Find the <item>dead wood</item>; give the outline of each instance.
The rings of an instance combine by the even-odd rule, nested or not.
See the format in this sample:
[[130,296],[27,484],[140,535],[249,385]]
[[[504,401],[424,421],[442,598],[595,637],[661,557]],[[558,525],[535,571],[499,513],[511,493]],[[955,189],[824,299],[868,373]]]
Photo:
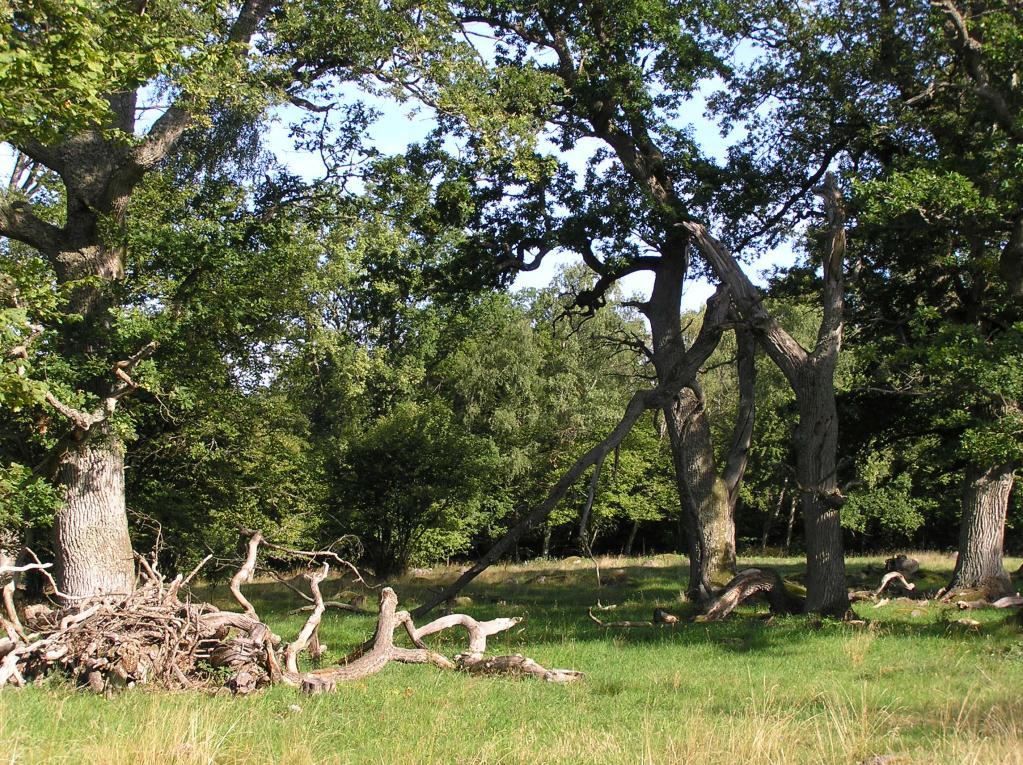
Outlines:
[[[573,670],[547,669],[522,655],[484,657],[489,636],[508,630],[521,622],[520,617],[502,618],[481,622],[466,614],[452,614],[441,617],[419,628],[415,626],[412,616],[406,611],[397,611],[397,596],[389,587],[381,591],[380,610],[376,632],[371,647],[357,649],[350,661],[342,666],[319,670],[300,675],[286,675],[286,682],[299,685],[305,693],[319,693],[332,690],[340,683],[359,680],[380,671],[391,661],[420,664],[427,663],[446,669],[457,669],[472,673],[528,675],[550,682],[567,682],[579,679],[584,675]],[[457,655],[453,661],[427,647],[422,638],[455,627],[462,627],[468,632],[468,650]],[[402,625],[416,648],[404,648],[394,645],[394,631]]]
[[[59,669],[81,685],[99,692],[141,684],[153,684],[170,689],[210,688],[222,684],[237,693],[247,693],[280,681],[312,693],[327,691],[344,682],[362,679],[382,670],[389,662],[426,663],[449,670],[531,676],[554,682],[566,682],[582,676],[572,670],[548,669],[521,655],[485,657],[487,638],[520,624],[519,616],[481,622],[466,614],[451,614],[417,628],[408,612],[397,610],[397,596],[389,587],[381,590],[377,629],[371,642],[353,651],[341,666],[302,673],[297,660],[304,651],[316,658],[326,649],[318,640],[319,625],[327,606],[319,587],[330,571],[330,564],[306,574],[314,606],[296,639],[285,645],[261,619],[240,588],[252,578],[261,541],[266,542],[259,531],[243,531],[245,558],[231,582],[231,591],[246,613],[223,611],[207,603],[183,602],[179,597],[184,585],[196,575],[202,564],[185,577],[177,576],[168,584],[155,567],[139,557],[141,583],[132,594],[94,598],[58,609],[35,605],[24,608],[25,631],[16,629],[6,617],[0,616],[7,637],[0,636],[0,688],[8,684],[19,686]],[[468,648],[452,660],[426,647],[423,638],[456,627],[467,630]],[[395,646],[394,631],[403,626],[414,648]]]
[[250,531],[242,529],[243,541],[247,536],[246,551],[246,556],[242,565],[232,578],[230,584],[230,590],[247,615],[253,618],[258,618],[255,608],[244,596],[241,591],[241,585],[250,582],[255,570],[259,545],[263,538],[259,531]]
[[1018,595],[1006,596],[990,602],[988,599],[968,600],[960,600],[956,602],[956,606],[962,610],[969,610],[981,608],[1008,608],[1016,606],[1023,606],[1023,596]]
[[908,593],[914,593],[916,590],[916,585],[908,581],[900,571],[892,570],[885,574],[882,578],[878,589],[874,592],[874,596],[878,597],[894,583],[900,586],[902,590]]
[[725,619],[738,605],[755,596],[767,596],[772,613],[781,614],[789,614],[803,611],[803,600],[790,592],[781,576],[776,570],[768,568],[750,568],[738,573],[732,580],[727,583],[719,595],[712,602],[704,615],[697,617],[697,621],[719,621]]
[[[357,605],[350,603],[334,600],[324,600],[324,608],[340,610],[352,613],[367,615],[372,613],[372,612]],[[295,615],[313,610],[317,607],[313,604],[310,605],[302,606],[289,611],[289,615]]]

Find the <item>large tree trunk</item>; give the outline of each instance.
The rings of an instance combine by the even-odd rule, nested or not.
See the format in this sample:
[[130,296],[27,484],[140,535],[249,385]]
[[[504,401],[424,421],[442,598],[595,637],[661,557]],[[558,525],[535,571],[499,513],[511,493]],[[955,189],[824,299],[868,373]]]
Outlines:
[[63,593],[73,599],[104,593],[130,593],[134,585],[134,564],[126,514],[123,451],[120,443],[107,433],[69,448],[56,471],[56,482],[64,491],[64,503],[57,515],[55,523],[55,543],[57,583]]
[[1011,581],[1003,566],[1003,538],[1008,505],[1015,478],[1015,465],[1010,463],[991,467],[986,470],[972,466],[967,470],[962,501],[962,517],[957,562],[948,589],[990,589],[989,596],[996,598],[1011,590]]
[[816,373],[797,394],[800,418],[796,431],[797,480],[800,486],[807,560],[807,611],[840,615],[848,609],[848,592],[845,579],[844,551],[840,518],[841,498],[837,483],[836,466],[838,423],[833,387],[833,370],[816,368]]
[[690,573],[689,594],[703,600],[713,595],[709,590],[725,585],[735,574],[735,526],[727,489],[716,468],[707,415],[695,392],[687,387],[665,412],[682,508],[688,517],[687,530],[690,536]]
[[[727,489],[717,472],[708,421],[694,378],[663,411],[669,437],[681,507],[688,536],[690,567],[688,595],[701,600],[711,595],[706,588],[726,584],[735,574],[734,524]],[[660,382],[664,382],[678,357],[685,352],[680,321],[681,292],[687,266],[687,258],[663,254],[655,275],[654,285],[645,312],[650,322],[654,352],[653,361]]]

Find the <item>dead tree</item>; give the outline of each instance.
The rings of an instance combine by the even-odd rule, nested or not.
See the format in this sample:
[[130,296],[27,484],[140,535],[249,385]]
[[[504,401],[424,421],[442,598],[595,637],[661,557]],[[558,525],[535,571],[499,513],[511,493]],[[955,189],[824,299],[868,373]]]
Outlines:
[[[0,686],[27,684],[58,668],[96,692],[140,684],[152,684],[171,689],[201,688],[222,684],[237,693],[247,693],[273,683],[285,683],[312,693],[326,692],[345,682],[369,677],[390,662],[423,663],[467,672],[534,676],[549,682],[571,682],[583,676],[572,670],[548,669],[521,655],[485,657],[486,638],[519,624],[520,618],[505,618],[482,622],[464,614],[452,614],[417,628],[408,612],[397,610],[397,595],[388,587],[381,591],[378,621],[374,640],[350,653],[340,666],[303,672],[298,661],[302,652],[323,652],[317,635],[326,604],[319,588],[331,569],[328,561],[306,574],[314,607],[295,639],[287,644],[264,623],[240,587],[251,579],[262,536],[258,531],[242,534],[247,555],[232,583],[232,593],[245,612],[225,611],[206,603],[193,603],[182,595],[202,564],[186,576],[178,576],[169,582],[152,566],[142,565],[142,584],[127,594],[99,596],[54,609],[42,605],[25,608],[24,630],[17,629],[7,615],[0,617],[5,636],[0,638]],[[427,648],[422,638],[457,626],[468,630],[468,649],[450,659]],[[0,567],[0,581],[19,571],[34,569],[46,572],[50,564],[37,563],[19,567]],[[394,631],[404,626],[413,648],[396,646]],[[57,597],[66,597],[50,576]]]

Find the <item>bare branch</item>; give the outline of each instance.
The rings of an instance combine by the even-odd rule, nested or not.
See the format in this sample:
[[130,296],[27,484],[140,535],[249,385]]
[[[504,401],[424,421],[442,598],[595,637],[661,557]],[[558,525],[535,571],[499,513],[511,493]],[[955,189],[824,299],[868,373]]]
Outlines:
[[318,585],[327,577],[330,568],[329,563],[324,563],[320,571],[306,574],[315,603],[314,608],[296,639],[285,648],[285,665],[288,671],[296,673],[299,671],[297,657],[306,647],[318,628],[325,609],[324,601]]
[[750,330],[743,326],[736,326],[735,331],[738,351],[737,359],[739,394],[739,402],[731,443],[722,477],[728,494],[730,504],[734,508],[744,473],[748,463],[755,419],[756,389],[755,341]]
[[241,540],[247,539],[246,547],[247,553],[243,564],[231,579],[230,588],[236,600],[242,607],[246,615],[254,619],[258,619],[258,615],[253,605],[241,592],[241,585],[250,582],[255,568],[259,545],[263,538],[261,532],[241,529]]

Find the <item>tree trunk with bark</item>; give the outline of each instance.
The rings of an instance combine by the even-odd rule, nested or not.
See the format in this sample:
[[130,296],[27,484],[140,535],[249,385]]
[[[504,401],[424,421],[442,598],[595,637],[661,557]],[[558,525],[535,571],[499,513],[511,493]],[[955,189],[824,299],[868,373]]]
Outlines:
[[134,581],[134,558],[130,540],[125,505],[123,449],[114,438],[105,434],[69,449],[60,463],[56,475],[57,483],[64,489],[64,502],[55,519],[55,549],[57,582],[60,590],[72,599],[82,598],[101,593],[124,594],[131,592]]
[[838,488],[836,470],[838,423],[833,387],[833,369],[823,368],[812,374],[797,397],[800,418],[795,432],[797,480],[801,488],[800,503],[803,515],[807,565],[807,611],[827,613],[844,613],[848,606],[848,594],[845,577],[844,550],[840,520],[841,497]]
[[973,589],[984,589],[990,599],[995,599],[1011,591],[1011,581],[1003,565],[1003,547],[1004,531],[1009,501],[1015,478],[1015,464],[1009,463],[984,469],[972,466],[967,469],[963,492],[963,513],[961,523],[958,558],[948,590]]
[[795,433],[796,474],[804,517],[807,558],[807,611],[843,615],[849,604],[845,580],[844,552],[839,510],[843,499],[838,488],[836,471],[838,424],[834,390],[834,374],[841,347],[844,317],[845,212],[836,179],[830,173],[816,193],[823,197],[828,218],[827,239],[823,254],[824,274],[822,296],[823,315],[814,347],[808,351],[783,329],[766,308],[759,292],[739,266],[733,255],[699,224],[684,224],[719,279],[729,287],[734,305],[761,345],[785,376],[796,396],[800,419]]
[[[710,596],[710,589],[724,584],[735,575],[735,530],[727,488],[717,471],[708,420],[694,375],[676,397],[662,408],[671,448],[681,509],[688,538],[687,544],[690,564],[688,594],[693,598],[702,600]],[[681,255],[686,249],[680,241],[674,249],[663,253],[658,266],[650,299],[643,309],[651,325],[654,366],[660,382],[667,378],[678,357],[686,352],[680,318],[682,288],[689,260]]]

